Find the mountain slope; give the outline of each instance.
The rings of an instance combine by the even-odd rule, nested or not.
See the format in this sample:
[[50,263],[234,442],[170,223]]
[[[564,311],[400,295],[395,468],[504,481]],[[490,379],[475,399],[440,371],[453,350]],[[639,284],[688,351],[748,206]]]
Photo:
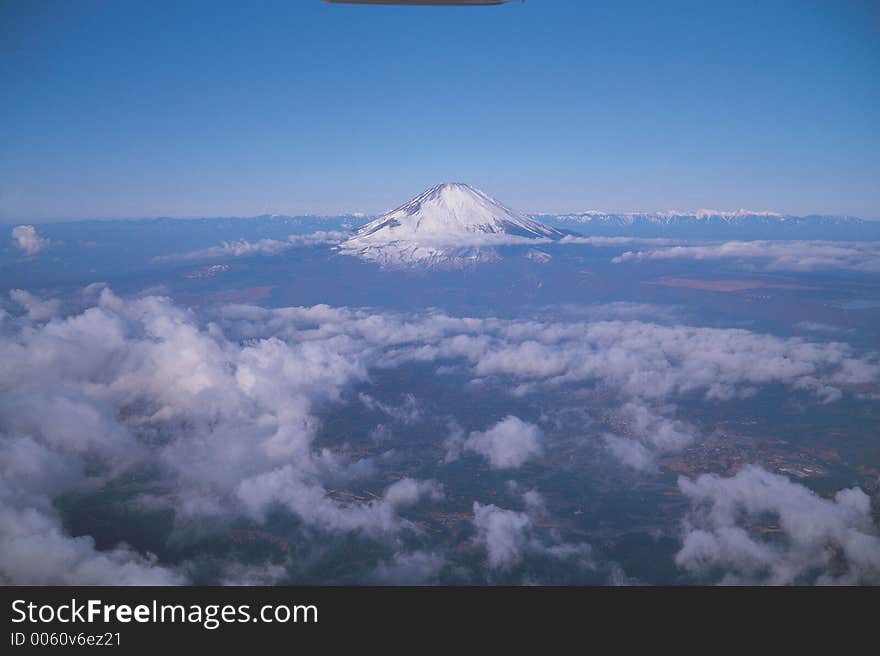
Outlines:
[[500,256],[493,247],[559,239],[566,234],[511,209],[481,191],[462,183],[446,183],[431,188],[400,207],[379,217],[356,231],[352,237],[340,246],[341,253],[355,256],[387,266],[461,267],[476,263],[497,260]]

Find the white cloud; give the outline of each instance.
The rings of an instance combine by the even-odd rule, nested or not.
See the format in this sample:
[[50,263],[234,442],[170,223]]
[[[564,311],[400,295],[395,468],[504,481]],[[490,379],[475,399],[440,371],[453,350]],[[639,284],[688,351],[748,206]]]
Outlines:
[[[698,575],[708,575],[720,569],[723,583],[768,584],[826,583],[838,584],[880,583],[880,529],[872,518],[870,498],[859,488],[840,490],[831,499],[821,498],[804,486],[755,466],[749,466],[728,479],[713,475],[702,475],[694,480],[679,478],[679,488],[691,503],[691,510],[684,524],[685,531],[682,548],[676,556],[676,563],[685,570]],[[776,532],[782,539],[770,539]]]
[[30,225],[20,225],[13,228],[11,234],[17,248],[26,255],[35,255],[48,249],[50,245],[50,240],[39,235],[35,227]]
[[220,245],[188,252],[154,257],[153,261],[157,263],[161,262],[222,259],[259,255],[268,256],[275,255],[295,247],[337,244],[348,237],[348,233],[329,231],[320,231],[312,233],[290,235],[284,240],[279,240],[266,238],[255,241],[240,240],[229,242],[224,242]]
[[493,504],[484,505],[474,501],[473,508],[474,517],[473,523],[476,530],[475,543],[486,551],[488,567],[493,570],[508,571],[520,564],[527,557],[535,557],[569,561],[581,568],[590,569],[594,567],[591,547],[585,543],[569,543],[555,539],[548,543],[537,536],[532,512],[539,510],[544,506],[527,506],[526,513],[501,508]]
[[61,308],[61,302],[56,299],[43,300],[22,289],[14,289],[9,292],[10,299],[26,311],[28,319],[35,321],[41,321],[49,319],[58,314]]
[[604,434],[603,439],[608,450],[614,457],[622,463],[634,469],[641,471],[651,471],[656,465],[656,457],[654,452],[647,446],[640,441],[611,434]]
[[622,406],[616,413],[617,422],[625,425],[626,435],[604,434],[603,439],[609,451],[624,464],[637,470],[648,471],[655,468],[657,455],[680,452],[695,440],[696,429],[688,424],[669,416],[670,408],[653,408],[638,402],[632,401]]
[[90,536],[72,537],[65,532],[53,503],[53,497],[73,489],[81,489],[86,482],[84,458],[95,451],[94,446],[102,441],[100,435],[91,437],[91,430],[101,430],[96,426],[64,425],[69,432],[66,436],[53,432],[53,414],[58,408],[47,408],[36,402],[33,408],[19,408],[12,403],[0,410],[2,417],[16,416],[24,429],[28,426],[22,415],[43,414],[42,426],[35,426],[33,431],[38,437],[10,434],[0,425],[0,582],[15,585],[167,585],[183,583],[183,577],[170,569],[160,566],[151,554],[140,554],[123,545],[107,550],[97,550]]
[[489,567],[493,569],[508,569],[521,561],[528,541],[527,531],[532,525],[530,517],[525,513],[503,509],[491,504],[483,505],[475,501],[473,506],[474,518],[474,524],[477,530],[477,541],[486,548]]
[[[511,234],[474,232],[470,233],[442,234],[419,233],[416,237],[403,239],[391,238],[381,230],[370,235],[351,239],[340,244],[340,252],[345,255],[356,256],[384,267],[449,268],[460,268],[480,263],[494,262],[502,259],[496,249],[509,246],[580,245],[603,247],[624,247],[634,245],[645,245],[662,246],[679,242],[667,239],[647,239],[623,237],[585,237],[567,236],[558,240],[542,237],[527,237]],[[546,262],[553,257],[548,254],[531,248],[526,257]]]
[[[24,291],[15,297],[29,314],[5,321],[0,346],[0,508],[12,526],[33,527],[34,551],[58,569],[27,566],[26,538],[10,529],[0,532],[0,576],[16,581],[101,580],[98,574],[134,581],[181,580],[182,575],[131,547],[98,550],[89,538],[66,535],[52,501],[64,493],[97,490],[133,467],[153,471],[161,484],[137,502],[174,509],[179,528],[244,517],[259,523],[272,508],[283,508],[313,534],[358,534],[389,542],[417,528],[405,518],[414,505],[436,503],[444,492],[437,482],[410,479],[385,480],[385,491],[370,500],[343,498],[332,492],[332,484],[373,473],[380,461],[351,461],[332,450],[314,446],[320,425],[315,408],[341,400],[343,391],[356,383],[368,383],[370,369],[424,361],[458,368],[481,380],[496,378],[519,390],[572,383],[599,383],[614,394],[627,432],[617,435],[647,450],[646,460],[688,444],[690,428],[675,419],[669,402],[696,393],[713,402],[757,392],[763,385],[781,384],[831,402],[853,384],[877,384],[880,374],[877,357],[838,342],[820,343],[748,332],[634,321],[547,321],[454,317],[433,311],[420,316],[323,306],[268,309],[230,304],[202,316],[154,295],[126,300],[97,287],[77,300],[88,305],[69,315]],[[525,514],[482,505],[477,526],[478,540],[500,570],[524,555],[587,560],[583,546],[538,537],[533,520],[539,505],[526,503]],[[493,467],[517,467],[542,453],[540,428],[509,416],[490,429],[456,437],[458,447],[482,454]],[[363,402],[405,422],[418,415],[415,400],[381,406],[370,396]]]
[[573,236],[569,235],[559,240],[559,244],[587,245],[599,247],[623,247],[633,245],[643,245],[664,246],[677,244],[681,244],[680,240],[664,238],[613,237],[593,236],[587,237]]
[[[575,384],[599,384],[616,395],[621,405],[615,413],[627,432],[604,436],[609,451],[625,463],[643,471],[652,469],[658,455],[678,451],[695,438],[698,430],[675,418],[675,400],[698,395],[711,402],[754,396],[763,387],[776,384],[813,395],[823,402],[833,402],[854,385],[877,385],[880,380],[880,362],[876,353],[862,353],[842,342],[813,342],[799,337],[785,338],[738,329],[705,328],[678,324],[668,325],[645,321],[603,319],[621,313],[628,317],[644,314],[646,308],[612,306],[605,313],[594,308],[586,316],[593,320],[555,321],[458,318],[435,312],[417,320],[406,315],[322,307],[268,311],[245,308],[226,308],[224,318],[245,336],[284,333],[311,340],[356,340],[374,366],[393,367],[409,362],[438,362],[446,371],[452,366],[464,366],[477,379],[505,381],[515,394],[524,394],[542,387]],[[459,458],[468,439],[459,428],[451,430],[445,461]]]
[[642,322],[601,321],[588,323],[552,324],[509,323],[498,326],[496,339],[441,343],[434,357],[459,355],[473,361],[473,372],[482,376],[508,376],[528,382],[556,384],[584,381],[600,381],[630,397],[646,399],[665,399],[699,392],[709,399],[728,399],[753,393],[755,386],[778,383],[809,391],[826,400],[838,398],[844,384],[875,382],[880,374],[876,355],[858,357],[848,345],[840,343],[814,343],[795,338],[785,339],[743,330],[660,325]]
[[71,537],[65,533],[58,518],[33,508],[14,508],[0,502],[0,581],[14,585],[175,585],[185,581],[181,575],[157,564],[154,556],[139,554],[124,546],[98,551],[90,536]]
[[324,487],[303,481],[301,473],[289,464],[272,471],[259,474],[241,482],[236,492],[237,498],[259,519],[272,505],[279,504],[288,509],[308,524],[329,532],[352,532],[359,531],[373,536],[397,532],[402,527],[397,511],[414,505],[425,499],[437,501],[443,498],[442,486],[433,481],[418,481],[408,478],[404,478],[388,487],[382,497],[368,502],[349,505],[338,503],[328,496]]
[[818,241],[733,241],[708,245],[681,245],[642,251],[629,251],[613,259],[615,263],[650,260],[688,259],[693,260],[715,260],[722,259],[745,260],[765,260],[764,267],[769,270],[807,271],[840,269],[867,272],[880,272],[880,242],[838,242]]
[[[156,571],[168,580],[175,577],[129,549],[97,553],[89,538],[70,538],[63,533],[51,503],[55,495],[72,490],[96,489],[130,466],[149,466],[162,478],[167,492],[153,495],[148,502],[174,508],[179,522],[244,515],[260,518],[272,506],[281,505],[307,525],[329,532],[354,531],[386,536],[408,527],[397,513],[423,500],[438,500],[443,490],[435,483],[406,478],[389,486],[382,497],[370,502],[350,503],[332,498],[323,481],[347,477],[352,468],[331,452],[311,448],[319,424],[312,412],[313,404],[337,399],[343,386],[366,377],[366,363],[352,344],[271,338],[231,342],[216,325],[201,326],[194,315],[159,297],[123,300],[104,289],[96,305],[72,316],[22,320],[19,332],[0,339],[0,454],[7,465],[0,500],[9,521],[38,527],[43,549],[58,548],[58,559],[73,573],[118,564],[147,582]],[[38,572],[20,565],[22,538],[9,530],[10,541],[0,546],[9,557],[0,559],[0,576],[22,581]],[[81,580],[98,581],[95,574]],[[5,568],[15,565],[20,575]]]
[[493,469],[506,469],[517,468],[543,453],[543,432],[538,426],[525,422],[510,414],[485,431],[473,431],[466,440],[460,433],[455,433],[445,444],[447,451],[445,461],[450,462],[456,459],[462,451],[471,451],[484,456]]

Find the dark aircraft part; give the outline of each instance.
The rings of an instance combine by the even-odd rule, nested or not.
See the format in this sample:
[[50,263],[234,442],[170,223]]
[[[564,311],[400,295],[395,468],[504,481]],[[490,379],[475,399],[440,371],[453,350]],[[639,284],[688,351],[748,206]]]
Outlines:
[[423,5],[446,6],[465,6],[488,5],[501,5],[511,0],[325,0],[325,2],[332,3],[357,4],[392,5]]

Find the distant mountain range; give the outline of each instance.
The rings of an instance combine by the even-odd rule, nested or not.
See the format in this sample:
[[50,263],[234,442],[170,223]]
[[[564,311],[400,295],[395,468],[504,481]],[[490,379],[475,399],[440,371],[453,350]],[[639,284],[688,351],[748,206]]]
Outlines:
[[664,212],[634,212],[612,213],[593,210],[575,213],[555,214],[532,214],[536,218],[550,218],[563,221],[594,225],[628,226],[641,224],[648,225],[752,225],[797,224],[846,225],[869,223],[863,219],[847,216],[818,215],[800,216],[788,215],[766,211],[756,211],[741,209],[736,211],[702,210],[687,212],[670,211]]
[[[123,259],[148,261],[172,253],[202,250],[223,242],[274,240],[287,243],[291,236],[325,232],[349,233],[351,237],[339,244],[339,252],[388,267],[462,268],[511,256],[523,256],[535,262],[547,261],[549,255],[540,250],[566,235],[720,241],[789,240],[880,241],[880,222],[847,216],[812,215],[798,216],[759,211],[609,212],[595,210],[560,214],[540,213],[526,215],[512,209],[483,192],[465,184],[451,183],[434,186],[396,209],[377,217],[356,213],[337,216],[267,214],[249,218],[225,217],[190,219],[161,218],[116,220],[95,220],[36,223],[38,233],[52,242],[50,253],[56,256],[81,244],[114,245],[114,252]],[[21,257],[9,233],[22,220],[0,231],[0,262]]]
[[617,213],[594,211],[558,214],[537,213],[529,216],[546,224],[590,235],[639,236],[663,236],[699,239],[704,238],[759,239],[774,238],[797,239],[824,239],[869,240],[880,239],[880,222],[847,216],[818,215],[796,216],[772,212],[741,209],[736,211],[711,210],[654,212],[625,212]]

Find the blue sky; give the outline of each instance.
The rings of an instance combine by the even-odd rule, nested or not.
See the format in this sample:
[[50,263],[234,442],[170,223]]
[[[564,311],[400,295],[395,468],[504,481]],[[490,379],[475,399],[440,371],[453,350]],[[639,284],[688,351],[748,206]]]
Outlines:
[[0,221],[159,216],[217,216],[386,210],[440,180],[467,181],[522,210],[746,208],[880,216],[880,9],[868,2],[694,2],[538,0],[486,8],[413,8],[334,6],[315,0],[179,2],[3,0],[0,9]]

